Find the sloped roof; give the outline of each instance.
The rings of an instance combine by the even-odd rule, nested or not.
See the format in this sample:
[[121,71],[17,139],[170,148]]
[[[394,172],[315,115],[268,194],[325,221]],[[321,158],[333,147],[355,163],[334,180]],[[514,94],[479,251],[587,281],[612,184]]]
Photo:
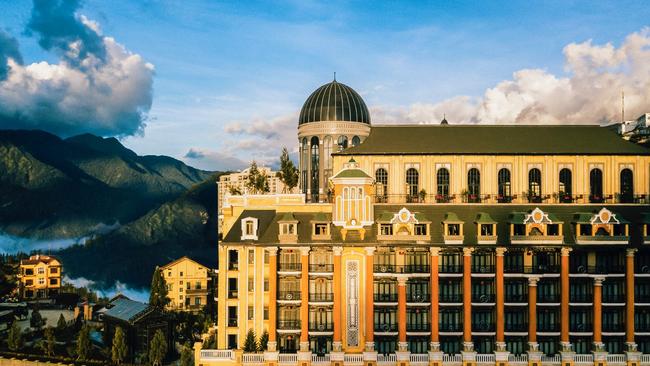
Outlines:
[[533,155],[650,155],[650,149],[623,139],[610,129],[594,125],[382,125],[374,125],[370,134],[362,144],[334,154],[335,155],[439,155],[454,154],[481,155],[485,154],[496,155],[512,155],[516,154]]
[[112,307],[106,310],[107,311],[103,314],[110,317],[128,322],[132,322],[134,320],[140,315],[148,311],[151,308],[146,304],[123,297],[121,297],[111,302]]
[[160,267],[161,269],[165,269],[174,265],[182,261],[187,260],[188,260],[195,263],[195,264],[208,268],[208,267],[187,256],[183,256],[183,257],[177,259],[171,262]]

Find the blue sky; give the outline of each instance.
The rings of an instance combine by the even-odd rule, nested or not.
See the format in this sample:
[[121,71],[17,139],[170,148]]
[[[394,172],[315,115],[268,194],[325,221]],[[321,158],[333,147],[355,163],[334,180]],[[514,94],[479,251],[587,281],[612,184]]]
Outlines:
[[[143,134],[122,138],[125,144],[140,154],[163,154],[173,156],[204,169],[235,168],[254,158],[269,163],[284,144],[294,144],[296,130],[291,124],[304,101],[313,90],[332,79],[333,72],[337,71],[337,79],[361,93],[373,113],[373,123],[391,122],[414,115],[428,123],[442,119],[440,103],[455,97],[482,98],[487,90],[513,78],[513,73],[520,70],[539,69],[558,78],[570,77],[573,71],[566,69],[565,46],[592,40],[592,44],[620,46],[630,34],[641,31],[650,24],[650,7],[643,1],[485,1],[449,2],[387,1],[378,2],[292,1],[285,2],[147,1],[104,1],[86,0],[76,12],[98,23],[104,36],[108,36],[154,66],[153,99]],[[39,48],[35,35],[24,32],[32,10],[32,1],[0,0],[0,27],[17,39],[25,64],[42,61],[59,62],[57,55]],[[446,114],[451,123],[470,118],[449,106]],[[413,105],[429,107],[425,112],[413,112]]]

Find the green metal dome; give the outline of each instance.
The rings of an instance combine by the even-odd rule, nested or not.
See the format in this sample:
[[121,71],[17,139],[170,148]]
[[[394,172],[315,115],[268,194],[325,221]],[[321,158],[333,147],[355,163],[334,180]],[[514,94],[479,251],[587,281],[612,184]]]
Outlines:
[[323,121],[338,121],[357,122],[370,124],[370,117],[367,106],[359,94],[347,85],[338,82],[335,80],[320,87],[309,96],[302,108],[300,113],[299,124]]

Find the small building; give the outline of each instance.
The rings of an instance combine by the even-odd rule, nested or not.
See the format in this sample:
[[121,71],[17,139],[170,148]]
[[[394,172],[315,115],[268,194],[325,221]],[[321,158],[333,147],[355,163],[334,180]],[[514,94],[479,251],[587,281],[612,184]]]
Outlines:
[[114,335],[117,328],[121,327],[125,334],[128,347],[128,352],[127,361],[134,361],[141,355],[145,354],[154,336],[159,329],[164,332],[167,343],[169,353],[173,348],[173,341],[171,329],[171,325],[167,317],[159,309],[137,301],[132,300],[123,295],[119,295],[112,299],[104,311],[102,317],[104,328],[104,344],[112,344]]
[[21,296],[25,299],[43,299],[50,298],[58,294],[62,284],[61,280],[62,276],[62,264],[56,257],[45,255],[32,255],[27,259],[21,260],[19,277],[21,288]]
[[217,281],[213,280],[213,271],[209,268],[185,256],[161,267],[162,275],[166,282],[168,291],[168,296],[171,301],[168,305],[168,310],[175,310],[195,312],[200,312],[214,298],[213,284]]

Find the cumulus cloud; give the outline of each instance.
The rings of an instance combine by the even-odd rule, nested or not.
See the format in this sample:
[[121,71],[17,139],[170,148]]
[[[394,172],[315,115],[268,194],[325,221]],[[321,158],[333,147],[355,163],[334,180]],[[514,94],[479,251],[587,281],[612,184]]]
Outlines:
[[[60,55],[59,63],[38,62],[23,66],[20,55],[10,47],[16,41],[4,42],[0,34],[0,123],[3,128],[42,129],[63,136],[88,132],[103,136],[123,136],[143,133],[147,114],[151,107],[154,67],[140,56],[131,52],[112,38],[101,34],[98,24],[77,13],[79,0],[35,0],[33,10],[27,28],[27,33],[38,37],[39,44],[45,49]],[[2,66],[7,70],[5,78],[2,78]]]
[[633,118],[647,111],[650,104],[650,43],[650,28],[645,28],[640,31],[630,34],[618,48],[610,43],[603,45],[594,45],[591,40],[567,45],[564,50],[566,76],[557,76],[540,69],[525,69],[514,72],[512,80],[505,80],[488,89],[479,97],[460,96],[433,104],[419,103],[406,107],[389,108],[380,106],[371,108],[374,121],[393,123],[439,123],[445,113],[450,123],[529,124],[581,124],[610,123],[621,119],[621,92],[625,93],[626,117]]
[[215,151],[207,149],[195,148],[190,148],[188,152],[185,154],[184,159],[187,163],[198,168],[208,170],[231,171],[240,171],[248,166],[249,163],[237,157],[231,152]]
[[22,57],[19,51],[18,44],[16,40],[3,30],[0,29],[0,82],[6,79],[9,71],[8,63],[10,59],[15,63],[22,64]]

